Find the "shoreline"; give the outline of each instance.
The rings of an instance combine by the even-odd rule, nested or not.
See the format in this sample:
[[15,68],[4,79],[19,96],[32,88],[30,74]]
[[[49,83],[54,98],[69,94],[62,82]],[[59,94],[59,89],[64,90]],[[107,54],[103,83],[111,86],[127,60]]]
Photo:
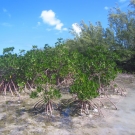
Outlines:
[[[135,122],[134,124],[135,118],[135,101],[134,103],[135,95],[135,83],[130,81],[131,80],[124,79],[123,82],[127,90],[127,94],[125,98],[124,96],[120,97],[112,96],[111,101],[116,103],[118,110],[116,110],[112,107],[113,108],[102,108],[102,112],[104,113],[105,117],[100,117],[94,118],[89,115],[89,116],[67,117],[59,118],[59,116],[55,116],[50,120],[52,121],[46,121],[44,118],[45,116],[41,114],[33,115],[30,116],[28,112],[27,113],[27,108],[32,108],[32,106],[36,101],[32,99],[27,99],[27,95],[23,97],[27,104],[22,102],[23,103],[18,103],[18,97],[8,97],[7,95],[6,101],[6,105],[3,96],[0,96],[0,134],[3,135],[16,135],[14,134],[21,135],[109,135],[134,135],[135,133]],[[12,103],[11,100],[15,100]]]

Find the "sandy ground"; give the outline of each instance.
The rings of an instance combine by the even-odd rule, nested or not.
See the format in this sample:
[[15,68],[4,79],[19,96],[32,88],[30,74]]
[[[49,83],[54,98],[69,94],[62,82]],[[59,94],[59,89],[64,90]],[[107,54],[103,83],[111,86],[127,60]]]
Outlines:
[[116,110],[112,107],[108,108],[104,107],[102,111],[105,117],[100,117],[94,118],[90,115],[86,116],[70,117],[59,117],[58,115],[54,115],[54,117],[47,119],[45,118],[46,116],[42,114],[38,114],[34,115],[29,113],[28,110],[35,102],[35,100],[31,99],[30,99],[26,96],[23,97],[24,101],[20,103],[16,100],[18,99],[14,97],[12,98],[7,96],[5,99],[3,96],[0,96],[0,135],[135,135],[135,85],[135,81],[131,79],[125,75],[120,75],[121,81],[122,79],[123,85],[121,82],[120,84],[125,86],[127,93],[126,97],[120,96],[113,96],[112,94],[111,101],[113,101],[117,106],[118,110]]

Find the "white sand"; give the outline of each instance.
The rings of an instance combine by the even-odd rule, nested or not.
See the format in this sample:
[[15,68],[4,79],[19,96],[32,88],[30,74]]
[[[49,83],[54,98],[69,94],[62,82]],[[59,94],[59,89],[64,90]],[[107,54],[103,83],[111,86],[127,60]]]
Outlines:
[[[12,104],[10,108],[7,106],[5,104],[3,97],[0,97],[0,135],[135,135],[135,82],[130,83],[131,79],[129,82],[128,77],[127,78],[124,83],[127,90],[127,96],[125,97],[112,96],[112,101],[117,103],[117,106],[118,110],[113,109],[113,108],[108,109],[105,106],[102,110],[105,116],[105,118],[102,117],[93,119],[92,115],[80,117],[75,117],[73,118],[69,117],[61,119],[61,121],[57,121],[55,117],[57,116],[54,116],[54,121],[50,122],[45,121],[43,116],[39,115],[34,116],[30,117],[29,116],[27,112],[22,112],[19,116],[16,110],[19,109],[23,109],[23,107],[18,104],[18,106],[17,107],[16,102],[14,103],[10,103]],[[11,109],[12,105],[15,104],[15,108]],[[29,100],[29,103],[31,103],[30,101],[34,102],[31,100]],[[122,76],[120,77],[124,77],[126,76]]]

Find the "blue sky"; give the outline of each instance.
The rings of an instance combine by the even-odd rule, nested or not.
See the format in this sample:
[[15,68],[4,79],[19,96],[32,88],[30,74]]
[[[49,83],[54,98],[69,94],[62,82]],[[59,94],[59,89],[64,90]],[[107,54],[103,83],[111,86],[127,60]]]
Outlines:
[[43,48],[45,44],[50,44],[48,45],[54,46],[56,41],[57,41],[57,38],[61,38],[65,39],[72,38],[74,37],[69,33],[69,28],[73,28],[77,31],[75,32],[80,32],[80,31],[76,24],[77,23],[79,24],[82,19],[87,25],[89,21],[95,24],[95,22],[99,21],[101,22],[103,27],[107,27],[108,21],[107,22],[108,9],[115,6],[116,3],[118,3],[119,7],[123,9],[125,9],[129,3],[129,0],[0,0],[0,56],[3,52],[3,48],[10,47],[15,47],[14,53],[19,53],[19,49],[30,50],[34,44],[38,46],[38,48]]

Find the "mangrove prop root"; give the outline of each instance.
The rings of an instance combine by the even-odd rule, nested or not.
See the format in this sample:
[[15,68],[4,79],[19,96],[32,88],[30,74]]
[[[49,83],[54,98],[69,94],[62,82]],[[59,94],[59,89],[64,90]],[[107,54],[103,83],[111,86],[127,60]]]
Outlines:
[[[110,86],[113,90],[115,92],[116,90],[117,93],[121,93],[121,96],[125,96],[127,95],[123,92],[126,92],[126,90],[123,84],[123,88],[117,83],[114,81],[113,80],[110,84]],[[116,86],[117,86],[117,87],[116,88]]]
[[99,114],[100,117],[102,115],[104,117],[105,117],[100,108],[100,105],[96,104],[93,100],[90,101],[93,103],[95,109],[96,108]]
[[32,92],[32,87],[30,85],[28,81],[27,84],[29,87]]
[[45,104],[43,99],[39,100],[34,106],[34,109],[39,112],[43,110],[44,108],[45,110]]
[[20,101],[20,95],[15,86],[14,82],[11,80],[11,82],[17,95],[19,98]]
[[51,115],[52,116],[53,107],[52,103],[54,102],[50,101],[49,101],[45,103],[43,99],[40,100],[34,105],[34,109],[39,112],[45,110],[45,112],[47,115]]
[[6,84],[5,83],[4,90],[4,94],[6,95],[7,88],[9,84],[10,83]]
[[11,88],[10,83],[9,85],[9,89],[12,95],[13,97],[14,95]]
[[115,104],[107,97],[105,98],[110,101],[112,103],[116,110],[117,110],[117,108]]
[[52,104],[53,103],[50,102],[46,103],[45,107],[46,105],[45,110],[45,112],[48,114],[46,115],[51,115],[52,117],[52,111],[53,107],[52,109]]
[[[91,113],[90,112],[89,110],[94,109],[92,110],[96,109],[98,113],[99,116],[103,115],[101,116],[105,117],[104,116],[100,108],[100,105],[96,104],[95,102],[91,100],[87,101],[78,101],[80,100],[76,101],[79,102],[75,105],[77,105],[74,110],[75,113],[75,109],[77,111],[80,107],[80,115],[83,115],[83,113],[87,115]],[[74,103],[76,103],[75,101]],[[96,115],[95,113],[94,115]]]
[[3,85],[4,81],[2,79],[2,82],[0,84],[0,89]]

